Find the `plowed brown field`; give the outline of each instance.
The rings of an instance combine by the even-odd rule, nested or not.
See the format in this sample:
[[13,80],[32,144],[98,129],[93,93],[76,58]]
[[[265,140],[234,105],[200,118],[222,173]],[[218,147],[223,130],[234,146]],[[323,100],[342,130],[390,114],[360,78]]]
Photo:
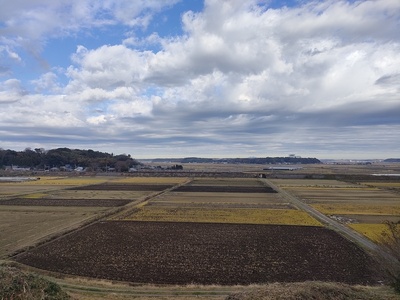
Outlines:
[[54,206],[71,207],[69,206],[76,207],[114,207],[126,205],[128,203],[132,200],[122,199],[75,199],[71,200],[67,199],[35,199],[17,198],[15,199],[9,199],[0,201],[0,205],[13,206]]
[[109,221],[94,224],[81,230],[26,252],[15,258],[19,262],[42,269],[76,275],[141,283],[172,284],[216,284],[229,285],[274,282],[291,282],[312,280],[344,282],[354,284],[376,283],[380,278],[374,273],[372,260],[356,246],[332,231],[321,227],[229,224],[153,222]]

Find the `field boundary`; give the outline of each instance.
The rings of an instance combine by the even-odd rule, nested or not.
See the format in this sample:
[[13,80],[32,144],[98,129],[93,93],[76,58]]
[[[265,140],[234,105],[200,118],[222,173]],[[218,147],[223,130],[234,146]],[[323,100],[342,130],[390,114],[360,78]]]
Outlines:
[[391,264],[397,264],[398,262],[396,258],[392,255],[385,251],[381,247],[362,235],[347,226],[343,225],[332,219],[300,200],[298,197],[278,186],[269,180],[267,179],[262,179],[265,183],[280,193],[291,203],[299,209],[304,211],[311,215],[329,228],[334,230],[349,240],[359,245],[364,249],[377,255],[385,260]]
[[189,183],[193,179],[189,179],[184,182],[176,185],[168,189],[158,192],[153,193],[149,195],[144,196],[135,201],[130,202],[124,206],[116,207],[99,214],[99,215],[91,217],[88,219],[83,220],[81,224],[77,224],[72,228],[70,226],[63,231],[59,232],[54,232],[47,235],[41,238],[34,243],[28,246],[17,249],[15,249],[13,253],[9,254],[8,257],[14,259],[23,253],[33,248],[40,247],[48,243],[59,239],[65,236],[72,234],[98,222],[111,218],[114,219],[114,216],[119,217],[121,213],[121,215],[129,214],[133,212],[137,206],[153,198],[170,191],[182,185]]

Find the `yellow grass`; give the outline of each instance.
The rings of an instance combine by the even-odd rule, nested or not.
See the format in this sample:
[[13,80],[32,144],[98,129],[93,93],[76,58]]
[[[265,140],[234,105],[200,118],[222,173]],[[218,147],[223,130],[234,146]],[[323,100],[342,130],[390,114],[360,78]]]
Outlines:
[[163,201],[179,203],[243,203],[257,203],[261,204],[270,203],[284,203],[284,200],[276,193],[226,193],[204,192],[170,192],[154,199],[155,202],[159,202]]
[[378,187],[389,188],[400,188],[400,182],[365,182],[362,184],[366,185]]
[[383,234],[387,234],[389,233],[386,226],[383,224],[349,224],[350,227],[373,241],[378,242],[379,242],[383,235]]
[[142,207],[132,214],[124,219],[126,220],[141,221],[160,221],[183,222],[195,222],[218,223],[237,223],[260,224],[293,225],[298,225],[321,226],[319,222],[306,213],[302,211],[286,209],[219,209],[193,208],[169,208],[147,207]]
[[55,199],[136,199],[143,196],[152,193],[149,191],[107,191],[99,190],[101,191],[91,190],[58,190],[47,194],[48,198]]
[[33,199],[37,199],[42,198],[48,195],[44,193],[34,193],[32,194],[28,194],[23,196],[23,198]]
[[185,182],[189,178],[179,177],[125,177],[121,178],[118,178],[112,181],[114,183],[122,183],[141,184],[177,184]]
[[400,204],[387,205],[375,204],[339,204],[333,203],[335,204],[314,204],[310,206],[325,214],[354,214],[375,215],[400,215]]
[[104,208],[81,208],[37,207],[23,207],[19,206],[11,207],[7,206],[5,207],[0,207],[0,258],[5,255],[9,254],[20,248],[28,246],[36,242],[40,239],[49,235],[54,234],[72,228],[78,227],[84,221],[104,211]]
[[83,185],[96,184],[108,181],[111,179],[107,177],[41,177],[41,179],[36,181],[31,181],[18,183],[18,184],[23,185],[73,185],[71,186],[79,185]]
[[358,187],[358,185],[353,184],[345,182],[334,180],[309,179],[272,179],[271,181],[278,185],[282,187],[324,187],[337,188],[341,187],[342,188],[349,188]]

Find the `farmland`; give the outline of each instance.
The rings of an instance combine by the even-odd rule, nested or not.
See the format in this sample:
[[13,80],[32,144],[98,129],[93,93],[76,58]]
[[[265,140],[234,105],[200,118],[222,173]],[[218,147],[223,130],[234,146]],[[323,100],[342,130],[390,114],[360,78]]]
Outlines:
[[320,226],[321,224],[304,212],[296,209],[283,200],[272,188],[255,179],[223,179],[213,180],[201,178],[203,179],[194,179],[190,183],[186,184],[152,199],[142,206],[123,218],[123,220],[130,221],[159,221],[184,222],[229,223],[264,224],[287,225],[301,225]]
[[378,241],[386,229],[382,222],[389,221],[395,222],[400,220],[400,195],[395,191],[400,182],[392,181],[384,182],[380,181],[374,182],[366,182],[350,183],[333,180],[303,180],[299,179],[291,180],[283,180],[275,179],[274,182],[298,197],[304,202],[326,215],[345,224],[374,241]]
[[246,209],[242,208],[224,209],[217,209],[213,208],[209,209],[204,208],[172,207],[165,208],[147,207],[142,207],[123,220],[142,221],[160,221],[183,222],[227,223],[263,224],[288,225],[299,225],[320,226],[320,223],[302,211],[291,209]]
[[[16,251],[20,253],[12,258],[17,262],[40,269],[76,276],[144,284],[169,284],[242,285],[271,282],[290,282],[310,280],[335,281],[353,284],[375,284],[384,278],[375,271],[376,263],[359,247],[332,231],[288,200],[284,193],[278,192],[261,179],[253,178],[207,177],[148,177],[147,173],[144,177],[125,177],[121,176],[64,178],[60,177],[42,178],[37,181],[18,183],[2,183],[0,202],[0,254],[4,258]],[[374,240],[372,233],[380,232],[383,220],[396,220],[400,215],[399,195],[393,189],[395,184],[388,188],[377,185],[328,179],[275,179],[270,180],[319,211],[343,223]]]
[[19,249],[30,246],[35,243],[46,237],[52,236],[69,229],[76,228],[84,222],[99,215],[104,212],[104,208],[97,208],[89,207],[85,208],[81,207],[79,209],[66,207],[42,207],[20,206],[0,206],[0,256],[5,256]]
[[[127,204],[139,202],[141,198],[165,187],[151,184],[141,188],[140,181],[136,186],[134,180],[129,180],[134,188],[126,188],[129,184],[121,182],[121,178],[117,178],[117,185],[126,186],[118,190],[90,190],[84,188],[88,186],[104,186],[109,181],[113,182],[114,178],[110,177],[44,177],[39,180],[22,182],[0,182],[1,193],[0,204],[0,257],[5,257],[15,252],[66,232],[105,216],[114,210]],[[172,184],[177,180],[164,180],[165,184]],[[107,188],[116,184],[108,184]]]
[[18,257],[18,261],[39,268],[75,275],[141,283],[174,284],[186,284],[190,283],[232,285],[281,281],[290,282],[309,280],[337,281],[341,282],[371,284],[380,278],[370,269],[374,266],[370,258],[357,247],[332,231],[319,227],[222,224],[201,223],[143,222],[110,221],[98,223],[76,233],[28,252]]

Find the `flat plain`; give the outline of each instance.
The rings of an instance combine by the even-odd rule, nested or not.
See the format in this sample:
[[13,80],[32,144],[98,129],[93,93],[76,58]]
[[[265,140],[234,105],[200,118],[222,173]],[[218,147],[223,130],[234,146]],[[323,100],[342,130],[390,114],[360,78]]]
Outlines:
[[[19,182],[0,182],[0,189],[1,193],[0,204],[0,257],[5,257],[23,249],[57,236],[65,232],[78,228],[84,224],[98,219],[121,206],[131,203],[136,203],[142,198],[161,188],[152,183],[152,179],[146,181],[151,183],[142,189],[142,180],[125,180],[129,183],[125,183],[122,177],[98,177],[88,176],[70,177],[52,176],[50,177],[42,177],[38,180]],[[98,185],[107,183],[117,179],[117,186],[134,185],[133,191],[124,189],[111,191],[107,190],[97,190]],[[180,182],[175,179],[162,181],[169,186],[175,182]],[[109,183],[107,187],[116,185]],[[92,185],[93,189],[87,188]],[[160,187],[163,189],[165,185]]]
[[95,224],[77,232],[27,252],[18,257],[17,261],[39,268],[67,274],[139,283],[168,284],[208,284],[229,285],[274,282],[291,282],[313,280],[345,282],[355,284],[375,284],[380,278],[373,270],[374,264],[371,258],[359,248],[332,231],[321,227],[198,223],[107,221]]
[[[382,278],[374,270],[375,264],[364,251],[289,203],[284,197],[256,178],[194,177],[171,177],[107,176],[109,177],[43,178],[36,182],[5,185],[0,194],[0,254],[4,257],[24,248],[32,247],[12,258],[18,262],[44,270],[71,275],[144,284],[183,284],[229,285],[274,282],[288,282],[310,280],[335,281],[355,284],[374,284]],[[274,183],[298,197],[307,204],[375,240],[370,233],[379,234],[383,220],[400,218],[399,195],[396,191],[397,183],[388,186],[384,181],[350,182],[330,179],[290,178],[291,173],[281,173],[285,179],[271,179]],[[314,174],[333,174],[337,168],[344,170],[349,167],[312,166],[301,170],[299,176]],[[246,171],[256,175],[263,170],[252,166]],[[35,246],[53,235],[59,238]],[[231,167],[237,172],[241,166],[222,166],[227,169]],[[363,167],[357,166],[351,173],[357,173]],[[207,168],[204,166],[190,165],[194,168]],[[64,235],[67,230],[81,228]]]
[[300,198],[304,202],[326,215],[338,221],[347,225],[375,242],[379,241],[386,232],[384,222],[387,221],[396,222],[400,220],[400,195],[395,188],[399,186],[399,181],[395,179],[389,179],[383,182],[384,178],[377,178],[377,182],[358,180],[354,182],[346,182],[334,180],[286,179],[274,179],[273,181],[286,190]]

